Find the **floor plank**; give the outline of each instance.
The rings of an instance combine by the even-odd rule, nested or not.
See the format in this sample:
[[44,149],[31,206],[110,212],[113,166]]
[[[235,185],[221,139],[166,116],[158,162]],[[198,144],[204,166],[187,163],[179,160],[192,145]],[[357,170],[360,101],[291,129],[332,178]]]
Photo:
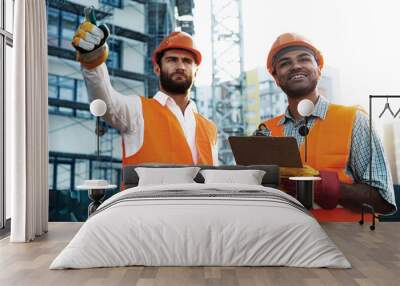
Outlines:
[[400,222],[380,222],[375,231],[370,231],[368,225],[363,226],[353,223],[323,223],[322,226],[331,238],[343,252],[352,264],[353,269],[315,269],[280,267],[127,267],[73,270],[64,270],[50,271],[48,267],[57,254],[62,250],[80,228],[81,223],[49,223],[49,233],[31,243],[10,243],[8,238],[0,240],[0,285],[4,286],[31,285],[64,285],[68,286],[79,285],[125,285],[148,286],[178,286],[182,285],[205,286],[225,285],[230,286],[300,285],[310,286],[325,285],[340,285],[383,286],[398,285],[397,277],[400,272]]

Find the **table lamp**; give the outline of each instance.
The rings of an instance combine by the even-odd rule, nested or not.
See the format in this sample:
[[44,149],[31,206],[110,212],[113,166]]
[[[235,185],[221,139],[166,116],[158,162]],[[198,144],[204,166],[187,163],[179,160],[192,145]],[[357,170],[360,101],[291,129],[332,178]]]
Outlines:
[[[77,190],[88,190],[88,195],[92,202],[89,204],[88,211],[88,216],[95,212],[102,202],[105,196],[106,190],[113,189],[117,187],[116,185],[109,185],[108,180],[96,179],[91,179],[89,180],[85,180],[83,185],[77,186]],[[100,128],[100,117],[106,113],[107,107],[104,101],[99,99],[95,99],[97,100],[92,101],[90,105],[90,113],[96,117],[97,153],[97,161],[101,160],[100,159],[100,132],[98,131]]]
[[[95,99],[97,100],[92,101],[90,105],[90,113],[96,117],[96,130],[99,130],[100,128],[100,117],[104,115],[106,113],[107,107],[104,101],[100,99]],[[100,136],[99,132],[96,132],[97,138],[97,160],[99,161],[100,152],[99,147],[100,140]]]
[[[296,181],[296,187],[297,199],[308,209],[312,209],[313,205],[314,197],[314,181],[321,179],[318,177],[291,177],[288,179]],[[305,137],[304,159],[304,163],[308,162],[307,161],[307,136],[309,132],[309,128],[307,126],[308,117],[313,113],[315,107],[312,101],[308,99],[303,99],[298,103],[297,108],[298,113],[304,118],[304,125],[299,128],[300,135]]]
[[307,126],[307,120],[309,116],[313,113],[315,107],[312,101],[308,99],[302,99],[298,104],[297,109],[299,114],[303,117],[304,117],[304,125],[300,127],[299,131],[300,135],[305,137],[305,162],[307,162],[307,136],[309,132],[309,128]]

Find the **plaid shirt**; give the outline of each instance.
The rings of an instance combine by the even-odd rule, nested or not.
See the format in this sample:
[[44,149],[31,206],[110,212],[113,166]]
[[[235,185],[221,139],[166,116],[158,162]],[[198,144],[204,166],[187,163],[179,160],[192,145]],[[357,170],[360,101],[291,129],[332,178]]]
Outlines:
[[[352,133],[351,147],[348,164],[347,163],[346,174],[352,177],[355,182],[367,184],[377,188],[382,197],[392,205],[396,205],[395,200],[393,184],[388,162],[384,154],[383,144],[373,128],[372,137],[372,167],[373,165],[371,182],[369,182],[369,171],[370,167],[369,160],[369,120],[365,113],[357,111]],[[284,132],[285,136],[290,136],[295,137],[299,147],[304,141],[304,137],[300,135],[298,129],[304,125],[304,121],[295,121],[287,108],[284,116],[278,123],[278,125],[284,125]],[[324,121],[328,109],[329,103],[326,99],[320,96],[315,107],[314,111],[307,121],[307,127],[311,129],[315,121],[319,119]],[[261,132],[266,136],[271,136],[271,132],[268,129]]]

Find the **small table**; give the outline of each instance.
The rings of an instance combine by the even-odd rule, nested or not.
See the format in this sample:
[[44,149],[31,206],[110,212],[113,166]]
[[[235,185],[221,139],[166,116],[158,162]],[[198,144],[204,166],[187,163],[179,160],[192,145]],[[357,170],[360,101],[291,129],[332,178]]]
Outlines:
[[319,177],[289,177],[289,180],[296,181],[296,198],[303,204],[305,208],[310,209],[312,209],[314,200],[314,181],[317,181],[322,179]]
[[106,192],[106,190],[110,189],[114,189],[117,188],[117,185],[112,185],[108,184],[108,182],[104,180],[86,180],[83,185],[76,186],[78,190],[88,190],[88,195],[90,199],[92,202],[89,204],[88,209],[88,216],[95,212],[97,208],[101,205],[103,199],[104,199]]

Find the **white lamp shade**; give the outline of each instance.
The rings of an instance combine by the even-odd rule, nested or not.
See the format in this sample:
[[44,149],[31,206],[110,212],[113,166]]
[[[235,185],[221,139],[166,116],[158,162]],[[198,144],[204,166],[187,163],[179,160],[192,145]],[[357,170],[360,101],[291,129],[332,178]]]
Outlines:
[[92,101],[90,105],[90,110],[91,114],[92,114],[97,117],[102,116],[106,113],[107,107],[104,101],[100,99],[95,99],[97,100]]
[[314,110],[314,105],[312,101],[308,99],[302,99],[298,104],[297,109],[300,115],[304,117],[310,116],[313,112]]

